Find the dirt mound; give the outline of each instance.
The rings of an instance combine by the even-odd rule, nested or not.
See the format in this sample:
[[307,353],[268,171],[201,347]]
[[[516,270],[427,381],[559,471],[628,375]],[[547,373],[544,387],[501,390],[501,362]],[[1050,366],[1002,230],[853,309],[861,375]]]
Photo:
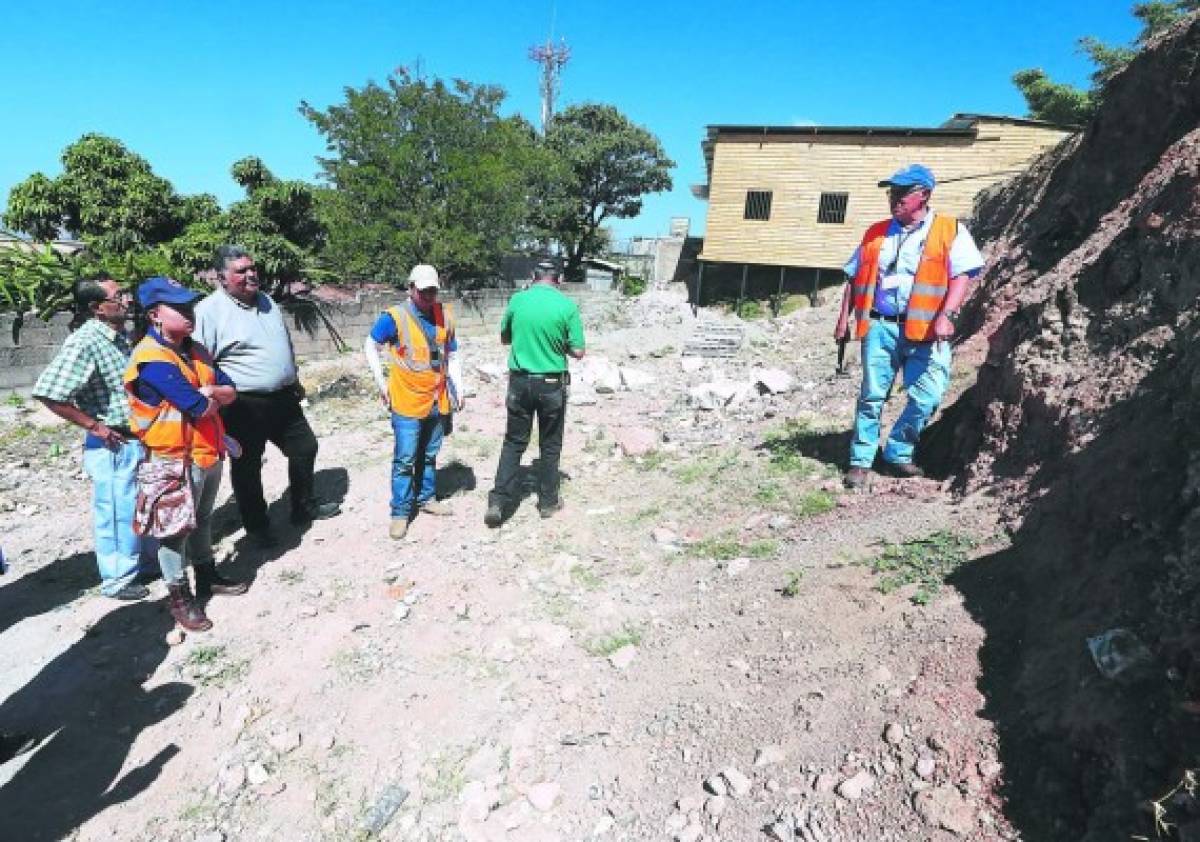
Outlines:
[[[973,610],[990,631],[984,654],[986,710],[1000,730],[1014,819],[1029,838],[1120,839],[1151,828],[1138,803],[1163,795],[1197,759],[1197,720],[1187,711],[1196,694],[1189,671],[1200,642],[1200,516],[1195,507],[1200,488],[1200,405],[1195,397],[1200,380],[1200,88],[1200,17],[1192,16],[1149,47],[1106,89],[1103,107],[1087,130],[1047,155],[1030,172],[982,197],[973,227],[989,245],[990,263],[966,315],[970,334],[960,358],[981,363],[978,380],[932,430],[926,458],[955,474],[961,491],[997,493],[1003,501],[1015,538],[1013,548],[977,566],[958,583]],[[1118,626],[1132,632],[1153,654],[1152,662],[1113,681],[1100,675],[1085,641]]]

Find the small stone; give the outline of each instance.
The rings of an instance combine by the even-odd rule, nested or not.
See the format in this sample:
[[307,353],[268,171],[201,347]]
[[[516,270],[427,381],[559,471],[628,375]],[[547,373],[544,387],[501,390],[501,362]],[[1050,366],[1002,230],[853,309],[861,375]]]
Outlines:
[[994,759],[989,760],[983,760],[979,762],[978,769],[981,777],[985,780],[989,781],[999,776],[1003,769],[1002,764]]
[[884,739],[890,745],[897,746],[903,741],[904,735],[904,730],[902,726],[897,723],[891,723],[886,726],[884,733]]
[[795,837],[791,823],[780,820],[768,825],[765,829],[766,835],[777,842],[793,842]]
[[548,812],[553,808],[560,794],[560,785],[555,782],[544,782],[531,786],[526,796],[532,806],[540,812]]
[[247,779],[252,786],[260,786],[265,783],[270,779],[270,774],[262,763],[252,763],[247,770]]
[[782,763],[785,758],[785,754],[782,748],[776,745],[768,745],[757,748],[753,764],[757,768]]
[[235,793],[244,787],[247,781],[247,772],[244,766],[240,764],[234,764],[224,768],[219,776],[219,788],[222,792],[229,793]]
[[861,770],[853,776],[842,781],[837,788],[837,794],[848,800],[856,800],[860,798],[875,785],[875,778],[865,770]]
[[411,608],[409,604],[405,602],[398,602],[394,608],[393,613],[393,618],[397,620],[404,620],[408,618],[411,612]]
[[177,646],[184,642],[186,638],[186,634],[183,629],[175,628],[166,633],[165,640],[168,646]]
[[693,822],[675,834],[674,838],[675,842],[699,842],[703,836],[704,832],[702,827],[698,824]]
[[704,807],[705,812],[714,819],[719,818],[724,812],[728,804],[728,799],[722,795],[714,795],[707,800]]
[[918,813],[928,824],[943,828],[957,835],[965,835],[971,832],[976,824],[976,815],[974,807],[952,786],[943,785],[917,793],[914,797],[914,807]]
[[719,774],[710,777],[704,781],[703,785],[704,789],[713,795],[719,797],[724,796],[729,792],[728,787],[722,776]]
[[694,811],[699,810],[702,806],[702,799],[696,796],[685,796],[677,800],[676,806],[680,813],[687,815]]
[[637,647],[632,644],[627,644],[611,654],[608,659],[611,665],[616,669],[623,670],[630,666],[637,656]]
[[308,605],[300,607],[297,612],[298,616],[305,618],[310,618],[315,617],[319,613],[316,606]]
[[195,837],[194,838],[194,842],[226,842],[226,837],[224,833],[218,829],[214,829],[203,833]]
[[774,779],[768,779],[764,785],[764,789],[768,792],[775,793],[779,791],[781,787],[780,783]]
[[674,544],[678,539],[676,533],[669,529],[662,527],[657,527],[651,531],[652,538],[656,543],[661,545]]
[[749,568],[751,563],[749,558],[743,557],[740,557],[729,560],[726,564],[726,573],[729,578],[734,578],[746,572]]
[[752,785],[750,779],[734,767],[729,767],[722,771],[721,775],[728,787],[728,792],[737,797],[741,797],[749,793]]
[[936,767],[936,761],[933,755],[928,753],[922,753],[918,758],[915,765],[915,771],[920,778],[927,780],[933,777]]
[[610,832],[616,825],[615,819],[608,815],[603,815],[596,823],[593,828],[592,833],[592,837],[600,837]]

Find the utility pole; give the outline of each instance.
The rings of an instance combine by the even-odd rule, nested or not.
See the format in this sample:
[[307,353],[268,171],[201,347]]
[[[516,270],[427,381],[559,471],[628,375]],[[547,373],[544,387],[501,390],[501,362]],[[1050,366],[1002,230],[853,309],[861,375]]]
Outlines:
[[564,39],[560,38],[559,43],[555,46],[552,35],[543,44],[530,47],[528,53],[530,59],[538,63],[541,67],[540,89],[541,93],[541,124],[543,135],[547,132],[550,121],[553,116],[555,102],[559,89],[561,69],[570,60],[570,49]]

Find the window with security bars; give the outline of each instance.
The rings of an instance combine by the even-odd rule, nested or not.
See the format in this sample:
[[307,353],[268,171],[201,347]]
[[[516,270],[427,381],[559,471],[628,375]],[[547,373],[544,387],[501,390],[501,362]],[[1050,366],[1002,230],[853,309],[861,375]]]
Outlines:
[[746,195],[744,219],[749,220],[769,220],[771,209],[773,191],[749,190]]
[[827,192],[821,194],[818,213],[818,223],[841,224],[845,222],[849,194],[845,192]]

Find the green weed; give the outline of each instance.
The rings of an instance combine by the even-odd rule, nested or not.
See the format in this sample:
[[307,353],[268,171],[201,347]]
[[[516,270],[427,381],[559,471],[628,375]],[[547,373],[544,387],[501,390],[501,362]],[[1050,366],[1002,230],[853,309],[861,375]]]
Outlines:
[[635,463],[640,471],[647,472],[653,472],[661,470],[665,464],[669,459],[668,454],[662,451],[655,450],[639,458]]
[[687,546],[688,553],[692,558],[709,559],[720,561],[728,560],[745,555],[742,545],[733,537],[726,535],[712,536]]
[[914,604],[921,605],[928,604],[939,590],[944,581],[957,567],[968,559],[969,551],[977,545],[973,539],[947,531],[938,531],[924,538],[908,540],[898,544],[886,543],[881,554],[869,563],[872,571],[881,576],[877,588],[884,595],[906,585],[916,584],[917,588],[911,599]]
[[798,517],[811,517],[823,514],[837,507],[837,498],[833,493],[822,490],[811,490],[793,502],[792,509]]
[[661,508],[657,506],[650,506],[636,512],[633,516],[633,522],[638,523],[657,518],[662,514]]
[[778,551],[779,546],[778,541],[771,539],[760,539],[752,542],[745,547],[745,554],[752,558],[760,559],[774,556]]
[[249,668],[249,660],[230,657],[225,645],[202,645],[194,648],[189,654],[185,663],[191,678],[199,685],[211,687],[223,687],[235,683],[244,677]]
[[607,657],[627,645],[639,645],[642,640],[642,635],[639,629],[631,625],[625,625],[621,631],[613,634],[592,639],[585,647],[589,654],[599,657]]
[[780,590],[781,595],[787,598],[794,598],[799,595],[800,586],[803,575],[801,571],[792,570],[787,573],[787,578],[784,585]]
[[584,565],[577,564],[571,567],[570,572],[571,579],[577,586],[589,591],[593,591],[598,589],[602,586],[602,581],[601,577],[588,567]]

